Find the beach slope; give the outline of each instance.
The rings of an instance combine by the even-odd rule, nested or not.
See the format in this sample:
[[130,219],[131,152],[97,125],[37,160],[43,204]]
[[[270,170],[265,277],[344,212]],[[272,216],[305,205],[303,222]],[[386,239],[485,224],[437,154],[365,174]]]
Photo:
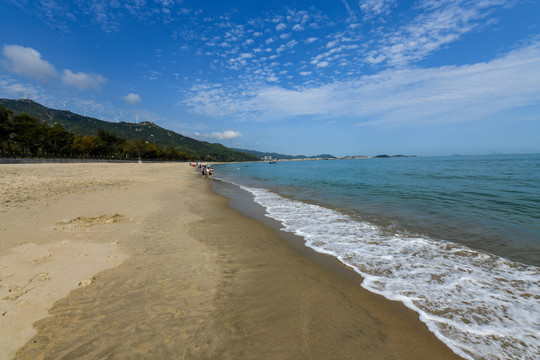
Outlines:
[[33,165],[0,165],[0,286],[1,324],[0,359],[132,359],[417,359],[422,358],[459,359],[418,320],[417,315],[400,304],[370,293],[357,284],[310,260],[282,239],[276,231],[227,207],[227,199],[213,193],[208,182],[185,164],[39,164]]

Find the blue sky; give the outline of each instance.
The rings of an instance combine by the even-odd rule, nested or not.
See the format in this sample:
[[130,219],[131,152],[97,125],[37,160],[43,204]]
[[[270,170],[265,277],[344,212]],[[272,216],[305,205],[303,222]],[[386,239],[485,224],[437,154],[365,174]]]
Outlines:
[[540,152],[540,3],[532,0],[435,0],[406,1],[390,0],[280,1],[102,0],[80,1],[39,0],[0,0],[0,97],[21,98],[27,97],[45,105],[111,121],[151,121],[187,136],[235,147],[292,154],[376,155],[381,153],[430,155]]

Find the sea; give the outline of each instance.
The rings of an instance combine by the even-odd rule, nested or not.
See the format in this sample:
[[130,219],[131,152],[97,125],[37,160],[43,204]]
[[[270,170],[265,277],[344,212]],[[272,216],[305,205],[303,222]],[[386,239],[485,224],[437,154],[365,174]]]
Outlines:
[[283,231],[302,236],[307,247],[332,256],[361,275],[364,280],[359,285],[370,291],[401,302],[418,313],[420,318],[434,334],[457,354],[467,359],[540,359],[540,154],[510,155],[381,158],[305,161],[290,161],[220,164],[215,166],[216,179],[247,191],[255,202],[263,206],[267,216],[280,222]]

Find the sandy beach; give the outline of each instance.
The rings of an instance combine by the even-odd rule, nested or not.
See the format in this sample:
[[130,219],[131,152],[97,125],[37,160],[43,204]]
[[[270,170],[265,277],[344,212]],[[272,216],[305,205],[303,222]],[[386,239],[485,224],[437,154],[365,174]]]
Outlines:
[[431,333],[414,312],[402,305],[366,291],[355,280],[314,261],[283,239],[277,231],[228,207],[228,199],[213,193],[209,182],[186,164],[86,164],[50,164],[0,165],[0,351],[0,359],[394,359],[460,359]]

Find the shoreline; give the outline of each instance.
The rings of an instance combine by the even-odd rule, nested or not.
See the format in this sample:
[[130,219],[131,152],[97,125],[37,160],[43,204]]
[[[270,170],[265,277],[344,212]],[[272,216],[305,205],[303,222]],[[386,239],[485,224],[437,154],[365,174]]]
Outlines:
[[[2,165],[19,173],[18,179],[33,177],[36,185],[21,194],[20,187],[13,187],[11,205],[2,204],[1,235],[8,240],[1,243],[0,256],[8,256],[21,241],[46,247],[61,241],[100,246],[113,243],[122,255],[121,264],[104,269],[95,269],[85,286],[77,286],[84,281],[70,271],[79,265],[64,265],[64,273],[73,281],[67,296],[62,296],[53,303],[42,302],[49,315],[33,323],[37,333],[9,355],[1,349],[6,359],[83,358],[109,358],[262,359],[395,358],[406,359],[430,358],[461,359],[431,333],[411,309],[365,290],[354,280],[318,264],[283,239],[270,226],[243,215],[227,205],[228,199],[213,192],[209,183],[200,179],[197,172],[182,164],[82,164]],[[56,256],[50,256],[48,276],[54,278],[53,268],[62,268]],[[23,302],[36,290],[32,289],[16,300]],[[1,286],[3,290],[11,278],[2,278]],[[95,259],[94,255],[86,250],[86,258]],[[113,214],[118,214],[122,220],[115,222]],[[109,256],[112,249],[104,249]]]
[[318,252],[310,247],[306,246],[305,239],[301,236],[282,230],[282,224],[278,221],[270,217],[266,216],[264,207],[254,201],[253,195],[237,186],[218,179],[212,182],[212,190],[219,195],[229,199],[227,206],[237,211],[243,215],[253,219],[271,228],[287,243],[293,247],[303,255],[320,266],[324,267],[358,286],[362,283],[363,277],[351,268],[331,255]]

